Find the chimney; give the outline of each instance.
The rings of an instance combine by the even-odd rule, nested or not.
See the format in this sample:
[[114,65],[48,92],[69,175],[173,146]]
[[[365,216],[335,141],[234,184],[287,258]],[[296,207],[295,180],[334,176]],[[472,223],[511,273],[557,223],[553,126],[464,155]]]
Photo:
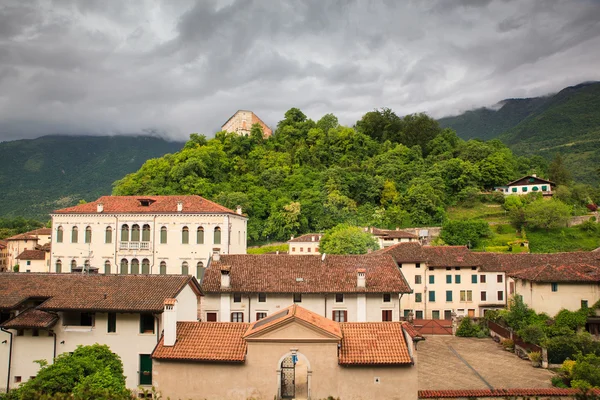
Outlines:
[[220,249],[218,248],[213,248],[213,252],[212,259],[214,261],[220,261]]
[[169,298],[164,301],[163,323],[164,325],[164,337],[163,346],[174,346],[177,336],[177,319],[176,306],[177,300],[173,298]]
[[178,212],[182,212],[183,208],[183,203],[182,201],[178,201],[177,204],[177,210]]
[[241,205],[237,205],[236,208],[236,212],[238,215],[242,215],[242,209]]
[[291,235],[291,239],[289,240],[293,240],[294,239],[294,235]]
[[532,174],[532,177],[537,177],[537,174]]
[[98,213],[102,213],[103,211],[103,203],[98,203],[97,206],[97,211]]
[[365,288],[366,286],[366,269],[362,268],[358,268],[360,269],[357,269],[357,287],[360,288]]
[[315,236],[311,236],[311,241],[314,242],[315,240]]
[[396,231],[399,231],[401,229],[398,227],[396,227]]
[[230,266],[222,266],[221,269],[221,287],[222,289],[226,289],[230,288]]

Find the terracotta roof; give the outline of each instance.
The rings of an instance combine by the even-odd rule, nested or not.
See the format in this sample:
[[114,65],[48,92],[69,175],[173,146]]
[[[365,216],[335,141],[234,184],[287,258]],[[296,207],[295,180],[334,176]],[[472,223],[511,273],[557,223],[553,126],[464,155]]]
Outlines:
[[508,272],[549,265],[556,267],[570,265],[585,264],[600,267],[600,254],[596,252],[565,252],[561,253],[549,253],[551,254],[535,253],[507,254],[477,253],[472,254],[481,261],[481,270],[489,272]]
[[[541,396],[562,397],[573,397],[577,394],[581,394],[581,389],[547,388],[512,388],[508,389],[496,389],[492,390],[488,389],[445,390],[418,390],[418,399],[460,398],[495,397],[515,398],[518,397],[537,397]],[[590,394],[600,395],[600,388],[590,389]]]
[[421,244],[418,242],[407,242],[403,243],[399,243],[377,251],[371,254],[378,254],[376,253],[386,254],[390,254],[398,263],[411,262],[426,262],[426,256]]
[[43,260],[45,259],[46,251],[40,250],[25,250],[17,256],[16,259],[23,260]]
[[[219,261],[211,262],[205,273],[202,283],[203,291],[209,293],[231,292],[246,293],[351,293],[357,292],[374,293],[410,293],[411,289],[391,256],[384,254],[354,255],[326,255],[324,262],[320,255],[222,255]],[[221,270],[222,266],[230,266],[230,289],[221,288]],[[357,268],[366,268],[366,288],[357,287]]]
[[32,240],[39,239],[39,236],[50,236],[52,231],[51,228],[40,228],[34,230],[13,236],[6,239],[7,241],[10,240]]
[[363,322],[361,323],[341,323],[342,336],[341,347],[339,351],[339,364],[344,365],[381,365],[412,364],[413,361],[409,353],[407,344],[402,331],[403,327],[403,322],[377,322],[367,323]]
[[20,313],[15,317],[5,322],[2,327],[6,329],[47,329],[53,326],[59,319],[57,314],[30,308]]
[[471,251],[465,246],[423,246],[423,250],[426,256],[427,262],[427,266],[440,267],[444,267],[448,266],[453,267],[470,267],[479,265],[479,260],[472,256]]
[[323,234],[311,233],[309,234],[305,234],[294,238],[289,240],[288,243],[305,242],[319,242]]
[[[183,203],[182,214],[211,213],[225,213],[237,215],[234,211],[199,196],[191,195],[184,196],[104,196],[95,201],[88,203],[61,209],[54,211],[55,214],[97,214],[97,207],[99,203],[103,203],[103,210],[102,214],[113,214],[132,213],[136,214],[173,213],[179,213],[177,210],[178,201]],[[149,205],[142,205],[142,200],[148,201]]]
[[0,249],[3,249],[7,247],[7,243],[6,240],[0,240]]
[[403,322],[403,329],[408,333],[411,338],[416,339],[424,339],[424,338],[416,329],[413,325],[407,322]]
[[414,234],[400,230],[387,230],[375,228],[373,228],[373,235],[377,236],[381,236],[385,239],[386,238],[392,239],[399,238],[403,238],[418,239],[418,236]]
[[296,320],[300,320],[310,324],[336,337],[341,338],[342,336],[339,323],[303,308],[295,304],[279,311],[251,324],[249,328],[244,335],[245,338],[273,326],[279,325],[287,321]]
[[217,322],[177,322],[177,338],[174,346],[164,346],[164,336],[158,344],[151,356],[156,359],[216,362],[244,362],[247,349],[247,344],[243,337],[244,332],[248,329],[249,324],[245,323]]
[[522,279],[535,282],[576,282],[583,283],[587,282],[596,283],[600,283],[600,267],[588,264],[578,264],[559,265],[561,266],[551,265],[542,265],[516,271],[508,272],[508,275],[514,278]]
[[24,274],[20,273],[1,273],[0,278],[0,309],[13,309],[29,299],[47,299],[36,309],[48,311],[70,310],[91,311],[134,312],[162,312],[165,299],[175,297],[187,285],[191,285],[193,289],[200,293],[197,281],[192,276],[172,275],[124,275],[33,273]]

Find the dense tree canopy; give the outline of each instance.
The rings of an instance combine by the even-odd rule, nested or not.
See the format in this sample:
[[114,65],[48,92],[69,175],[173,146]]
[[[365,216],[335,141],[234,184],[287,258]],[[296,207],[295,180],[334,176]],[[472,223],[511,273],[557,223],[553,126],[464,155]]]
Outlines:
[[528,172],[535,163],[525,158],[517,158],[499,141],[462,141],[451,129],[441,129],[436,121],[423,114],[399,117],[388,108],[367,113],[353,128],[340,125],[334,115],[328,114],[315,122],[298,109],[292,107],[279,123],[272,137],[264,139],[257,124],[248,136],[219,132],[213,140],[194,133],[180,152],[148,161],[136,172],[115,183],[114,195],[197,194],[232,208],[239,204],[250,217],[248,231],[250,240],[287,239],[290,235],[311,231],[323,231],[342,223],[388,227],[439,224],[443,222],[447,206],[482,189],[490,189]]
[[364,254],[371,250],[377,250],[379,246],[373,236],[364,230],[358,227],[342,224],[331,229],[326,232],[321,239],[320,244],[320,252],[330,254]]

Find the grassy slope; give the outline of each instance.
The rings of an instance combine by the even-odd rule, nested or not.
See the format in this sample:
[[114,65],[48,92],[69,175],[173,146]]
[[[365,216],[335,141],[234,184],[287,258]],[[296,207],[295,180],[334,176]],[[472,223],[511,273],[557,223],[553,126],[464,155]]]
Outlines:
[[88,201],[111,192],[112,183],[127,174],[136,171],[146,160],[179,150],[184,145],[150,137],[131,137],[47,136],[32,140],[23,140],[0,143],[0,216],[22,216],[46,220],[48,212],[54,209],[74,204],[83,199]]

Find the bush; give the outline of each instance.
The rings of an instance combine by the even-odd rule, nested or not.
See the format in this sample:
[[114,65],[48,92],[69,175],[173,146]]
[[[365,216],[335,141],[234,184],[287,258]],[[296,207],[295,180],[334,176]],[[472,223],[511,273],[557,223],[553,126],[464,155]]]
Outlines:
[[487,336],[483,330],[478,324],[474,323],[470,317],[465,317],[461,322],[456,332],[456,336],[463,337],[475,337],[482,338]]
[[539,346],[546,337],[544,330],[540,325],[536,324],[534,325],[530,325],[518,331],[518,334],[524,342],[534,344]]
[[600,354],[600,342],[596,342],[590,334],[586,332],[580,332],[578,333],[572,333],[548,338],[545,343],[548,350],[548,358],[550,363],[557,364],[563,363],[566,359],[573,359],[580,353],[584,355],[589,354]]
[[[580,385],[584,385],[584,382],[588,384],[588,387],[600,387],[600,356],[593,354],[589,354],[585,355],[579,355],[572,370],[572,378],[571,387],[586,387]],[[579,386],[576,386],[577,381]]]
[[514,342],[512,339],[508,339],[502,339],[501,342],[500,342],[503,347],[508,350],[509,349],[513,349],[514,347]]
[[542,354],[539,352],[534,351],[527,354],[531,362],[532,361],[534,363],[538,363],[542,361]]
[[555,326],[558,328],[565,327],[575,331],[582,327],[585,327],[587,320],[587,310],[581,310],[574,312],[570,311],[566,309],[561,309],[555,317]]
[[488,237],[491,235],[491,231],[487,222],[483,220],[463,220],[459,221],[448,221],[443,224],[440,238],[449,245],[468,245],[473,248],[478,246],[482,238]]
[[564,381],[564,379],[559,376],[553,376],[551,379],[552,384],[554,387],[563,388],[569,388],[569,387]]
[[585,232],[590,233],[594,233],[598,232],[598,224],[590,219],[584,222],[578,226],[579,229]]

